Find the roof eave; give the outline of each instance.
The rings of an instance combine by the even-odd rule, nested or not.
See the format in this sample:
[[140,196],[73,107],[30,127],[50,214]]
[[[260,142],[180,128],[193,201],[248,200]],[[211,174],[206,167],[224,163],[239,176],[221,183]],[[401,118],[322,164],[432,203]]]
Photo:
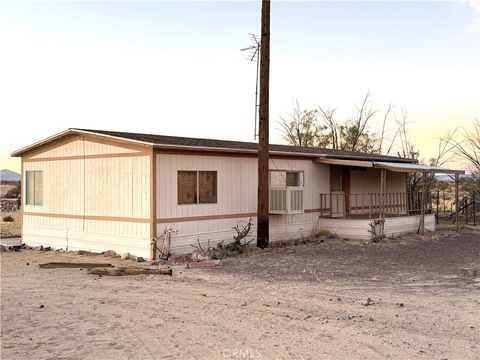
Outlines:
[[[212,147],[181,145],[159,144],[154,144],[154,149],[180,150],[200,151],[205,152],[221,152],[236,153],[255,154],[259,153],[257,149],[244,149],[234,148]],[[275,155],[289,156],[306,157],[317,158],[320,154],[310,153],[294,152],[284,151],[280,151],[270,150],[268,154]]]
[[418,160],[410,158],[406,158],[390,157],[387,156],[383,157],[382,156],[376,157],[369,157],[369,154],[365,154],[361,156],[346,154],[327,154],[323,155],[318,153],[316,157],[320,159],[344,159],[360,161],[368,161],[372,162],[379,161],[389,162],[410,163],[418,163]]
[[29,145],[12,152],[10,155],[13,157],[17,157],[20,156],[25,153],[41,146],[52,141],[56,140],[69,134],[72,133],[72,129],[68,129],[49,137],[42,140]]
[[85,134],[107,138],[135,143],[149,146],[153,146],[155,144],[142,141],[109,135],[96,132],[92,132],[73,128],[70,128],[66,130],[44,139],[22,148],[15,151],[10,154],[13,157],[18,157],[28,152],[36,149],[46,144],[71,134]]

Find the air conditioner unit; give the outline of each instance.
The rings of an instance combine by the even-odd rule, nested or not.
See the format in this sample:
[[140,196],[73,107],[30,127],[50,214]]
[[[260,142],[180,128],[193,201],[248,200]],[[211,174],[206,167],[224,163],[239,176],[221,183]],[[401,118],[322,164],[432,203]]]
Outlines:
[[296,214],[304,212],[304,203],[303,199],[304,189],[303,187],[270,187],[269,192],[269,214]]

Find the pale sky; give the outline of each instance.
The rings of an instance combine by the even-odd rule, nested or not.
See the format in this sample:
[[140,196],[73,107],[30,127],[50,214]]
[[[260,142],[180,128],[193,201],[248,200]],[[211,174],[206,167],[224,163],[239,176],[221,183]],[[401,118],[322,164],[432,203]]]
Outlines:
[[[10,158],[9,152],[71,127],[253,141],[255,67],[239,49],[250,45],[248,33],[260,33],[260,2],[52,2],[48,3],[0,2],[0,167],[20,171],[20,160]],[[338,108],[338,121],[354,113],[354,107],[370,88],[374,107],[383,110],[390,102],[408,109],[412,137],[426,159],[435,153],[437,139],[450,129],[467,124],[480,115],[480,0],[442,2],[301,2],[273,1],[271,8],[271,90],[270,99],[271,143],[282,143],[276,120],[291,111],[295,98],[304,107],[314,107],[320,104]],[[379,116],[371,130],[378,124]]]

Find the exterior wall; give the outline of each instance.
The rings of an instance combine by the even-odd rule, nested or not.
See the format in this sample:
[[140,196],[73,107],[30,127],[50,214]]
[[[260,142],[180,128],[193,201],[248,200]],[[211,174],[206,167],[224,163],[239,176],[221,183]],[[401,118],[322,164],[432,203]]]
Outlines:
[[[193,249],[190,244],[197,244],[197,240],[203,244],[214,244],[221,241],[231,242],[235,233],[233,228],[240,220],[247,221],[250,217],[255,223],[257,206],[257,158],[247,157],[204,155],[167,154],[159,152],[156,156],[156,187],[157,191],[156,206],[157,223],[156,232],[161,235],[167,227],[177,231],[171,238],[171,252],[176,253],[189,252]],[[319,193],[329,191],[329,165],[317,164],[310,160],[284,159],[272,158],[270,162],[270,169],[304,171],[304,214],[286,215],[270,215],[270,237],[272,241],[311,235],[317,228],[319,209]],[[178,205],[177,194],[177,172],[182,170],[206,170],[217,171],[217,204]],[[253,229],[251,233],[254,237],[257,231]]]
[[100,251],[111,249],[120,252],[129,252],[138,256],[149,257],[150,221],[150,149],[140,146],[123,145],[81,136],[73,136],[23,157],[23,180],[27,170],[39,170],[43,171],[43,202],[42,206],[24,205],[23,240],[28,244],[49,246],[73,250],[81,249]]
[[[376,193],[380,192],[380,176],[381,170],[372,168],[368,168],[363,171],[352,170],[350,173],[351,175],[350,186],[350,193],[354,194],[369,193]],[[406,174],[387,171],[386,188],[386,192],[391,193],[406,192]]]
[[[369,206],[371,202],[378,206],[380,202],[380,187],[381,169],[368,168],[363,171],[351,170],[350,191],[351,194],[364,194],[377,193],[376,197],[364,196],[352,196],[349,206],[364,208],[360,211],[365,212],[365,207]],[[387,171],[386,188],[386,204],[385,213],[390,214],[406,214],[406,197],[404,194],[406,191],[406,173],[392,172]],[[355,209],[350,212],[355,214]]]
[[[366,240],[371,239],[373,234],[369,231],[371,228],[370,223],[374,220],[366,219],[344,219],[320,218],[318,226],[319,230],[326,230],[343,238],[352,239],[359,239]],[[393,237],[408,233],[414,233],[418,231],[420,222],[420,215],[414,215],[412,216],[403,216],[386,218],[384,229],[386,237]],[[434,214],[425,214],[425,229],[428,231],[435,231],[436,227]]]

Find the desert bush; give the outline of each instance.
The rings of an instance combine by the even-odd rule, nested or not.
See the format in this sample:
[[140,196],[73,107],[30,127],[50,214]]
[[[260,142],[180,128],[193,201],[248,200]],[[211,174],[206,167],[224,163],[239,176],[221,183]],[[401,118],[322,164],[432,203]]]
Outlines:
[[326,229],[321,229],[317,231],[314,235],[315,238],[316,236],[316,238],[324,236],[327,237],[331,235],[332,235],[330,231]]
[[21,183],[19,182],[18,181],[15,185],[15,187],[7,191],[7,192],[4,197],[7,198],[18,198],[20,194],[21,190]]

